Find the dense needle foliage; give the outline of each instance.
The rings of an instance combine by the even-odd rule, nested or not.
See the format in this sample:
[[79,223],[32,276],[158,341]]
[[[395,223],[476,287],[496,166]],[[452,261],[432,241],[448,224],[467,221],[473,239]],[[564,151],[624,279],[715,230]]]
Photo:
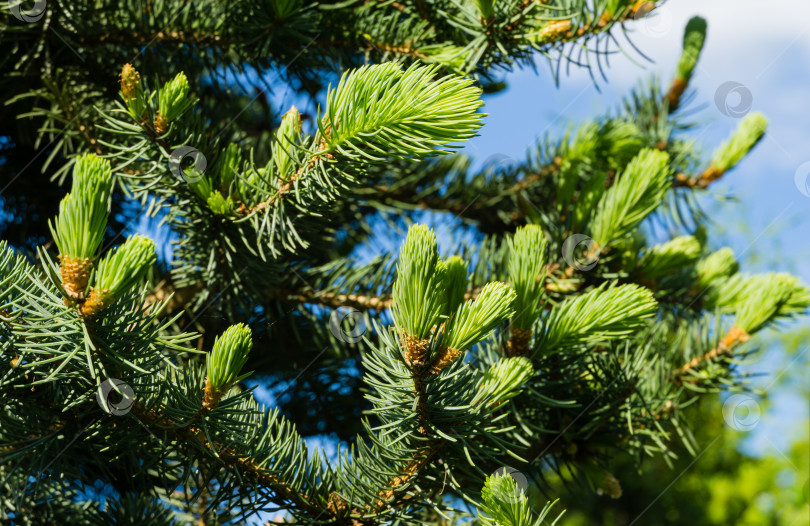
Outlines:
[[[341,525],[410,524],[483,524],[529,526],[552,523],[563,509],[552,504],[533,510],[519,481],[530,478],[542,491],[574,479],[578,491],[620,496],[621,484],[610,468],[696,446],[681,409],[718,390],[745,388],[735,364],[753,352],[751,338],[763,328],[803,313],[810,303],[808,289],[787,273],[745,274],[729,249],[711,250],[696,197],[737,165],[765,134],[766,117],[751,113],[709,159],[701,155],[683,109],[708,28],[696,17],[685,28],[683,55],[671,83],[649,78],[605,116],[538,140],[521,163],[475,169],[475,160],[454,151],[481,129],[485,96],[504,87],[498,76],[505,69],[548,62],[555,77],[562,67],[586,67],[597,76],[622,35],[649,15],[656,3],[621,0],[491,0],[343,1],[261,0],[21,2],[0,5],[3,112],[2,206],[25,227],[8,227],[0,251],[0,521],[16,524],[218,524],[269,521]],[[400,250],[361,262],[358,248],[373,249],[381,225],[405,231]],[[285,89],[318,108],[312,114],[276,104]],[[446,220],[463,242],[439,239],[423,220]],[[340,444],[336,451],[321,450],[306,439],[317,434]]]

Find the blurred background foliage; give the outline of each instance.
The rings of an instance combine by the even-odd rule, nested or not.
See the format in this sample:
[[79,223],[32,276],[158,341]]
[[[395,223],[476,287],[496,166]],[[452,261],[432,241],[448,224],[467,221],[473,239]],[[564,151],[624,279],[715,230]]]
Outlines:
[[[778,373],[764,377],[767,393],[751,393],[760,410],[759,421],[749,431],[730,428],[722,416],[725,397],[708,397],[685,410],[685,418],[700,423],[694,429],[699,448],[697,458],[681,447],[677,448],[678,458],[670,467],[660,458],[647,459],[639,472],[629,457],[616,458],[611,472],[621,485],[622,495],[617,499],[578,487],[557,476],[550,477],[553,497],[561,499],[557,507],[567,510],[559,526],[628,526],[632,525],[723,526],[797,526],[810,523],[810,414],[795,413],[787,418],[790,434],[784,437],[787,447],[765,438],[760,445],[762,426],[767,426],[778,410],[779,398],[786,393],[800,397],[806,409],[810,403],[810,382],[807,372],[810,367],[810,329],[804,327],[771,336],[767,350]],[[534,505],[541,508],[550,495],[542,495],[530,484]]]

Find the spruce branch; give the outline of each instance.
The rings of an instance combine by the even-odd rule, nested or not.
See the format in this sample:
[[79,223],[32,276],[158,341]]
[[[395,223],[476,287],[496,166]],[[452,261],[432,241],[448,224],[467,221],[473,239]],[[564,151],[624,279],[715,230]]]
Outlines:
[[783,273],[764,273],[754,275],[736,274],[724,279],[720,278],[711,283],[704,299],[704,307],[711,309],[716,309],[720,312],[736,314],[735,324],[749,334],[754,334],[769,322],[779,319],[789,319],[805,311],[810,304],[810,291],[797,277]]
[[203,408],[210,411],[217,406],[222,395],[235,383],[247,377],[252,373],[245,373],[239,377],[239,373],[246,362],[252,347],[252,331],[245,325],[240,323],[229,327],[224,333],[216,338],[211,352],[206,358],[207,374],[204,392]]
[[[404,70],[396,62],[362,67],[345,74],[336,87],[328,89],[326,109],[318,109],[317,132],[312,140],[312,145],[300,161],[299,167],[291,176],[281,173],[276,191],[258,203],[246,209],[248,219],[258,213],[269,214],[289,192],[293,192],[298,200],[302,189],[316,183],[323,187],[318,193],[320,198],[333,196],[332,187],[354,182],[358,171],[363,172],[365,165],[399,159],[417,160],[446,153],[444,148],[473,137],[480,126],[483,115],[476,112],[481,105],[480,90],[468,79],[454,75],[438,77],[438,67],[414,65]],[[338,177],[326,171],[337,172]]]
[[95,280],[89,296],[81,307],[81,311],[84,316],[94,316],[124,294],[132,290],[143,278],[157,260],[154,242],[150,239],[137,234],[131,236],[121,245],[116,247],[99,261],[95,276]]
[[70,301],[83,301],[92,268],[92,259],[96,256],[106,228],[109,203],[112,187],[112,179],[110,162],[92,153],[76,158],[73,169],[73,178],[71,191],[60,201],[58,217],[49,226],[55,242],[59,250],[60,270],[63,287]]
[[546,504],[539,513],[535,513],[526,494],[518,487],[514,478],[507,473],[494,473],[487,478],[481,494],[483,501],[480,508],[483,513],[480,517],[484,524],[495,526],[539,526],[547,524],[554,526],[560,520],[562,513],[555,518],[549,523],[551,509],[556,502]]
[[476,395],[472,402],[473,405],[484,404],[498,405],[510,399],[519,394],[519,389],[534,373],[534,368],[530,360],[525,356],[510,358],[501,358],[485,372],[481,379]]
[[545,289],[545,281],[547,240],[540,227],[535,225],[528,225],[518,229],[514,235],[507,239],[509,254],[507,270],[511,284],[516,294],[514,309],[516,314],[511,321],[511,336],[508,349],[509,356],[521,356],[528,353],[531,335],[531,329],[541,309],[540,303]]
[[704,175],[705,180],[719,177],[736,166],[763,137],[767,127],[768,121],[762,113],[751,113],[744,118],[730,138],[716,149],[713,153],[710,168],[714,170],[712,175]]
[[775,317],[788,318],[805,311],[810,305],[810,292],[807,287],[802,284],[797,277],[783,273],[770,273],[759,275],[745,282],[736,306],[736,324],[749,335],[758,331],[768,322]]
[[615,3],[609,2],[593,4],[595,10],[591,11],[590,6],[581,5],[581,9],[571,9],[571,11],[579,15],[583,20],[579,26],[574,18],[562,19],[558,16],[548,20],[544,20],[537,31],[529,37],[535,46],[556,45],[570,41],[584,36],[588,37],[597,35],[601,32],[610,30],[617,23],[622,23],[632,19],[638,19],[652,11],[656,7],[654,2],[623,1]]
[[704,363],[712,361],[720,357],[733,353],[735,347],[749,340],[751,336],[746,331],[734,324],[724,336],[717,345],[717,346],[704,354],[694,358],[677,370],[674,375],[680,377],[685,375],[699,366]]
[[318,155],[339,154],[347,159],[366,162],[380,162],[392,158],[412,157],[423,158],[442,153],[441,147],[473,137],[480,126],[482,115],[475,112],[481,106],[480,91],[469,79],[453,75],[437,78],[438,68],[434,66],[412,66],[403,71],[396,62],[371,66],[364,66],[344,75],[337,87],[329,90],[323,117],[319,113],[317,138],[323,143]]
[[[280,503],[292,503],[298,510],[309,513],[313,517],[326,517],[326,511],[315,502],[305,493],[297,491],[293,482],[285,480],[257,461],[246,452],[239,451],[218,441],[210,441],[205,434],[201,435],[197,422],[176,422],[136,404],[132,411],[138,419],[159,435],[163,435],[177,441],[187,443],[191,446],[198,447],[240,474],[247,483],[263,485],[275,492]],[[268,431],[283,436],[288,432],[284,427],[274,423]]]
[[736,313],[735,323],[715,347],[703,354],[695,357],[672,373],[676,378],[680,378],[701,365],[722,357],[732,355],[736,347],[748,341],[753,334],[760,330],[768,323],[780,318],[791,318],[806,310],[810,305],[810,292],[796,277],[785,274],[769,273],[750,276],[735,274],[737,265],[729,249],[722,249],[707,257],[699,266],[701,272],[701,282],[708,284],[709,292],[705,302],[709,308],[715,308],[723,312]]
[[756,145],[763,137],[767,128],[767,120],[762,113],[751,113],[744,118],[729,139],[716,148],[712,155],[711,161],[707,169],[697,177],[690,178],[680,177],[677,185],[703,189],[719,179],[738,164]]
[[393,286],[392,303],[392,313],[396,326],[417,340],[423,340],[437,323],[445,308],[446,302],[446,269],[440,262],[435,235],[429,227],[422,225],[414,225],[409,228],[408,234],[401,248],[399,261],[397,265],[397,279]]
[[696,268],[698,276],[698,283],[702,290],[709,287],[717,280],[729,277],[738,271],[739,265],[735,258],[733,251],[728,247],[723,247],[704,258],[697,263]]
[[379,311],[390,308],[392,304],[392,299],[390,295],[385,295],[347,294],[322,291],[305,291],[294,294],[289,294],[284,291],[280,291],[275,295],[280,299],[309,304],[326,306],[331,308],[350,307],[361,310],[375,310]]
[[463,351],[487,337],[498,326],[511,317],[514,313],[515,292],[505,283],[492,282],[486,284],[476,298],[461,305],[448,322],[445,331],[445,345],[452,349]]
[[611,285],[606,284],[563,302],[552,310],[544,323],[543,337],[538,340],[535,350],[545,354],[567,347],[624,337],[629,335],[643,326],[647,320],[656,314],[657,304],[651,291],[635,284]]
[[51,226],[51,231],[61,256],[73,259],[91,259],[95,256],[101,242],[106,227],[109,203],[112,186],[111,166],[109,160],[103,159],[94,154],[88,154],[77,157],[73,170],[73,181],[71,190],[60,203],[59,214]]
[[457,311],[460,306],[464,302],[468,287],[468,280],[467,263],[460,257],[456,256],[452,256],[442,262],[445,268],[444,274],[445,278],[445,288],[447,295],[447,300],[445,310],[445,314],[449,316]]
[[[392,308],[392,297],[387,294],[361,294],[336,292],[325,290],[303,290],[295,292],[282,288],[272,290],[270,297],[274,299],[333,308],[348,307],[354,308],[362,311],[373,310],[379,311]],[[548,292],[572,293],[576,288],[564,288],[557,284],[552,282],[547,279],[544,286]],[[466,290],[463,295],[463,300],[475,300],[483,289],[483,285]],[[184,294],[189,294],[186,289],[181,289]],[[448,309],[447,312],[455,312]]]
[[509,254],[507,267],[510,283],[516,292],[515,315],[511,322],[516,327],[520,329],[530,329],[540,311],[540,304],[544,289],[547,255],[547,240],[540,227],[535,225],[528,225],[517,229],[516,233],[507,239]]
[[639,270],[648,278],[660,278],[692,265],[698,260],[701,250],[700,244],[694,236],[680,236],[659,245],[655,245],[645,252],[638,265]]
[[707,27],[705,19],[698,17],[693,17],[688,22],[684,31],[682,54],[677,65],[676,74],[669,90],[664,98],[668,105],[668,113],[675,112],[680,106],[682,97],[688,86],[704,45]]
[[665,192],[671,185],[669,161],[669,155],[665,152],[649,149],[645,149],[632,159],[623,173],[617,178],[617,182],[609,189],[600,200],[590,224],[591,236],[602,247],[606,247],[612,242],[626,235],[660,204]]
[[297,152],[301,142],[301,117],[296,107],[292,106],[289,111],[282,116],[281,124],[276,133],[276,140],[273,146],[273,161],[276,167],[277,173],[284,177],[291,172],[293,167],[296,163]]
[[[124,485],[152,490],[160,499],[116,497],[97,517],[125,521],[142,509],[161,520],[209,506],[210,517],[234,522],[256,512],[284,510],[300,523],[368,525],[427,522],[460,499],[477,503],[481,477],[510,457],[522,465],[541,454],[537,469],[565,469],[603,461],[614,448],[635,456],[668,452],[670,436],[690,436],[674,408],[687,406],[704,384],[738,384],[731,357],[753,333],[805,312],[810,302],[807,287],[783,274],[743,275],[728,249],[700,258],[704,242],[685,235],[653,245],[641,223],[648,218],[682,226],[701,219],[693,191],[665,192],[671,186],[700,190],[735,166],[762,135],[749,123],[716,152],[704,172],[682,116],[676,114],[705,38],[705,25],[691,20],[684,35],[684,51],[669,93],[654,80],[633,91],[621,108],[563,134],[541,138],[524,161],[472,170],[467,156],[441,156],[480,127],[480,89],[447,71],[472,72],[485,91],[497,90],[496,68],[534,62],[531,47],[565,60],[604,56],[611,26],[641,15],[653,3],[605,0],[542,3],[522,0],[430,2],[361,2],[305,6],[292,0],[222,5],[208,2],[183,6],[181,31],[161,6],[118,6],[118,17],[88,17],[85,8],[49,10],[46,26],[18,24],[0,36],[26,86],[43,86],[13,102],[37,105],[30,115],[44,134],[77,117],[53,149],[56,161],[86,147],[105,154],[128,192],[162,210],[179,243],[174,247],[172,277],[161,276],[152,294],[135,290],[155,255],[150,241],[136,237],[100,259],[91,229],[66,228],[88,237],[80,267],[61,255],[58,268],[41,249],[42,268],[0,253],[0,395],[7,410],[0,413],[0,451],[7,492],[33,500],[100,510],[87,496],[63,491],[59,484],[84,484],[88,472],[116,485],[129,464]],[[328,459],[312,453],[281,411],[296,412],[300,401],[341,396],[358,413],[354,389],[331,390],[336,371],[358,355],[363,362],[367,415],[350,451]],[[400,256],[363,266],[347,256],[377,233],[372,217],[393,223],[391,211],[417,208],[443,210],[464,219],[463,231],[484,242],[441,261],[434,234],[420,224],[409,232]],[[342,65],[386,61],[347,71],[305,134],[307,116],[292,108],[275,131],[276,107],[249,91],[279,67],[280,80],[311,94],[321,91],[320,79]],[[294,384],[276,411],[266,411],[240,383],[253,338],[246,325],[225,326],[246,316],[267,322],[267,333],[256,332],[254,358]],[[495,524],[538,526],[512,481],[492,479],[479,520]],[[362,343],[345,345],[325,321],[340,305],[375,311],[394,327],[375,326]],[[559,244],[573,232],[590,233],[607,251],[595,271],[574,275],[561,268]],[[108,376],[130,383],[138,401],[129,417],[97,419],[96,387]],[[112,63],[153,41],[157,43],[138,59],[144,78],[175,78],[153,91],[130,64],[121,69],[119,102],[110,101],[113,80],[88,66]],[[217,337],[204,366],[174,353],[191,325]],[[298,377],[296,358],[327,343],[337,353],[314,374]],[[204,171],[165,170],[181,144],[210,160]],[[56,36],[80,45],[87,65],[75,64]],[[62,57],[68,77],[48,76],[53,56]],[[96,108],[105,121],[97,126],[74,108]],[[175,285],[174,305],[200,311],[166,317]],[[63,449],[33,488],[30,476]],[[61,438],[79,430],[81,441],[64,449]],[[36,62],[16,60],[24,49],[37,49]],[[206,97],[193,112],[190,85]],[[198,316],[210,305],[220,316]],[[735,323],[720,341],[726,319]],[[616,481],[598,473],[614,492]],[[169,70],[182,61],[185,74]]]
[[169,125],[192,107],[196,101],[188,98],[189,88],[189,84],[185,73],[179,72],[172,80],[168,81],[158,93],[158,110],[155,116],[154,127],[155,131],[160,135],[164,134],[168,129]]

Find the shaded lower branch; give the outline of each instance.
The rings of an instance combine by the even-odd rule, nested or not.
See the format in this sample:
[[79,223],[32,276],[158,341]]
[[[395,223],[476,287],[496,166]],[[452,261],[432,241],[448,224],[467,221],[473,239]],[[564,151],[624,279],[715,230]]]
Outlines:
[[312,502],[309,496],[295,490],[278,476],[270,473],[247,455],[218,443],[211,443],[204,439],[204,435],[194,422],[184,424],[175,422],[135,404],[132,413],[143,423],[148,427],[162,431],[173,439],[199,445],[208,452],[222,460],[228,466],[236,470],[247,479],[251,479],[273,490],[278,496],[302,509],[314,514],[322,515],[328,512]]

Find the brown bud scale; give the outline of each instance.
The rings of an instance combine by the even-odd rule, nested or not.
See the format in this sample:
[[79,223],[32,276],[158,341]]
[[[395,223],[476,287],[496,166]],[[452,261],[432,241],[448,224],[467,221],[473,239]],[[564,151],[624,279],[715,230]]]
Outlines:
[[214,410],[217,406],[225,390],[218,390],[212,385],[209,378],[206,378],[202,405],[205,410],[210,411]]
[[109,292],[109,290],[100,291],[93,287],[86,301],[82,304],[81,311],[84,316],[91,317],[102,311],[107,305],[105,298]]
[[429,375],[436,375],[457,360],[462,355],[461,351],[453,348],[445,347],[440,350],[432,362],[428,372]]
[[155,118],[154,123],[154,127],[156,132],[161,135],[167,131],[169,124],[165,117],[158,111]]
[[86,258],[75,258],[65,255],[60,255],[60,273],[62,280],[62,284],[68,297],[72,301],[83,301],[84,295],[92,268],[92,263],[90,259]]
[[120,76],[120,81],[122,94],[125,100],[132,100],[137,96],[140,83],[140,75],[131,64],[125,64],[122,69]]
[[410,335],[406,335],[403,331],[401,335],[402,342],[406,349],[406,360],[412,368],[421,368],[426,366],[427,364],[429,341],[427,340],[421,340]]

